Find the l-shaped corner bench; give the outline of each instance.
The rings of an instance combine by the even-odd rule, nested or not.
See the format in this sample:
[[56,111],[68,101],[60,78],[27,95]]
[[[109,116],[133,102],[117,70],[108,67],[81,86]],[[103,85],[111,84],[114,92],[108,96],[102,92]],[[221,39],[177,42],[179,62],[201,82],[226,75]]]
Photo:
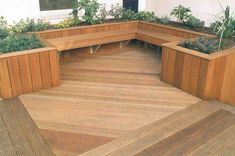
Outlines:
[[[60,85],[60,76],[58,52],[56,51],[65,52],[68,50],[80,48],[89,47],[92,52],[98,50],[102,45],[106,44],[119,42],[122,45],[126,45],[131,40],[135,39],[163,47],[162,68],[162,72],[161,77],[162,81],[166,82],[191,94],[203,98],[214,98],[224,101],[216,96],[211,97],[204,93],[209,86],[206,83],[209,73],[204,78],[202,73],[208,73],[209,66],[203,66],[209,63],[204,61],[215,56],[212,56],[193,52],[192,54],[190,50],[183,50],[178,46],[179,42],[185,39],[195,39],[201,36],[212,38],[216,36],[206,34],[158,24],[140,21],[129,21],[127,22],[122,22],[102,24],[61,29],[56,29],[39,32],[36,32],[37,36],[45,42],[47,46],[46,48],[38,49],[10,54],[0,55],[0,68],[5,69],[0,71],[0,96],[5,99],[17,96],[22,94],[55,87]],[[197,58],[190,61],[190,56]],[[17,82],[22,82],[20,86]],[[190,74],[188,70],[192,71]],[[184,53],[186,57],[183,56]]]

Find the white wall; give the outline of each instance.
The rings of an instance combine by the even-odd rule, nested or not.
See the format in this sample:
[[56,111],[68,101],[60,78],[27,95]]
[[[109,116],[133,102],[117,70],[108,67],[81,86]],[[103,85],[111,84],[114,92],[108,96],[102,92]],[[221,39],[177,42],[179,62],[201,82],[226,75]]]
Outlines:
[[[203,20],[208,24],[214,21],[214,15],[216,15],[220,13],[221,12],[221,8],[217,0],[146,0],[146,6],[145,10],[153,11],[157,14],[156,15],[160,17],[166,15],[170,15],[171,10],[176,6],[180,4],[184,5],[185,6],[190,7],[194,15],[199,18]],[[228,4],[235,13],[235,0],[219,0],[221,4],[222,4],[225,8]]]
[[10,23],[13,21],[19,21],[20,19],[29,17],[30,18],[39,18],[40,16],[39,4],[39,0],[0,0],[0,16],[4,16]]
[[[46,11],[41,11],[40,13],[40,17],[48,20],[52,23],[57,23],[57,22],[62,20],[70,16],[68,15],[73,11],[70,9],[66,9],[68,10],[62,10]],[[105,3],[107,7],[107,11],[108,10],[112,7],[110,6],[118,3],[121,5],[122,5],[122,0],[99,0],[98,1],[100,4],[104,4]]]
[[[4,16],[11,24],[14,21],[19,21],[20,19],[29,17],[30,18],[36,18],[34,19],[43,18],[47,19],[51,22],[54,23],[65,18],[69,16],[69,14],[71,11],[71,9],[64,10],[48,11],[40,11],[40,9],[39,0],[0,0],[0,16]],[[114,4],[118,3],[122,5],[122,0],[98,0],[98,2],[102,4],[105,3],[106,3],[108,8],[110,8],[111,5]]]

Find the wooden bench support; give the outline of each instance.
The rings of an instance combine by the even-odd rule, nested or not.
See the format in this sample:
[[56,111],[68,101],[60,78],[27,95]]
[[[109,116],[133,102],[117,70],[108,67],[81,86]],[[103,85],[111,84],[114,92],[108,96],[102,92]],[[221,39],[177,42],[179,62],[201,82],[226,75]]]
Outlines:
[[100,49],[101,45],[98,45],[90,47],[90,52],[91,54],[95,53]]
[[124,48],[125,47],[129,44],[131,40],[126,40],[128,41],[124,41],[120,42],[120,48]]

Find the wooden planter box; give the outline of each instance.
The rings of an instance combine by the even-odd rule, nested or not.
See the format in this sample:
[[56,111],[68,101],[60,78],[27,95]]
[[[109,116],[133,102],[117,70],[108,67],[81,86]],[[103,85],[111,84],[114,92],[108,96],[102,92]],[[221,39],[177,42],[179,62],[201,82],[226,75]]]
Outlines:
[[209,98],[216,99],[235,106],[235,48],[230,49],[208,55],[195,51],[178,46],[179,43],[175,42],[175,43],[166,44],[163,46],[162,67],[161,80],[200,98],[205,99]]
[[58,86],[60,85],[60,78],[57,49],[47,47],[45,48],[36,49],[24,51],[0,55],[0,97],[4,99],[15,97],[22,94],[29,93]]

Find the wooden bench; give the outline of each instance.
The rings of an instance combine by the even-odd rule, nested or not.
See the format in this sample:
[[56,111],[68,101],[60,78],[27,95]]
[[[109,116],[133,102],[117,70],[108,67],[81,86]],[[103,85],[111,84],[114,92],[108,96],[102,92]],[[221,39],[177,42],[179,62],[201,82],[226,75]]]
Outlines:
[[178,41],[185,39],[195,38],[200,36],[204,36],[205,34],[190,31],[171,27],[155,24],[145,22],[135,21],[130,22],[125,22],[104,24],[89,26],[84,26],[72,28],[64,29],[51,30],[43,32],[38,32],[37,35],[43,39],[52,46],[56,47],[59,51],[63,51],[72,49],[88,47],[100,45],[110,43],[125,41],[136,39],[146,42],[154,44],[160,46],[165,43],[171,42]]
[[110,31],[95,33],[89,34],[75,35],[57,38],[47,40],[49,43],[55,47],[60,51],[68,50],[77,48],[81,48],[86,47],[98,45],[109,43],[118,42],[122,41],[135,39],[135,30],[123,30],[125,31],[120,30],[118,31]]
[[55,156],[55,155],[52,149],[49,145],[41,135],[38,128],[37,127],[34,123],[32,119],[23,105],[19,98],[16,98],[8,100],[0,101],[0,155],[3,156],[16,156],[20,155],[35,156]]

